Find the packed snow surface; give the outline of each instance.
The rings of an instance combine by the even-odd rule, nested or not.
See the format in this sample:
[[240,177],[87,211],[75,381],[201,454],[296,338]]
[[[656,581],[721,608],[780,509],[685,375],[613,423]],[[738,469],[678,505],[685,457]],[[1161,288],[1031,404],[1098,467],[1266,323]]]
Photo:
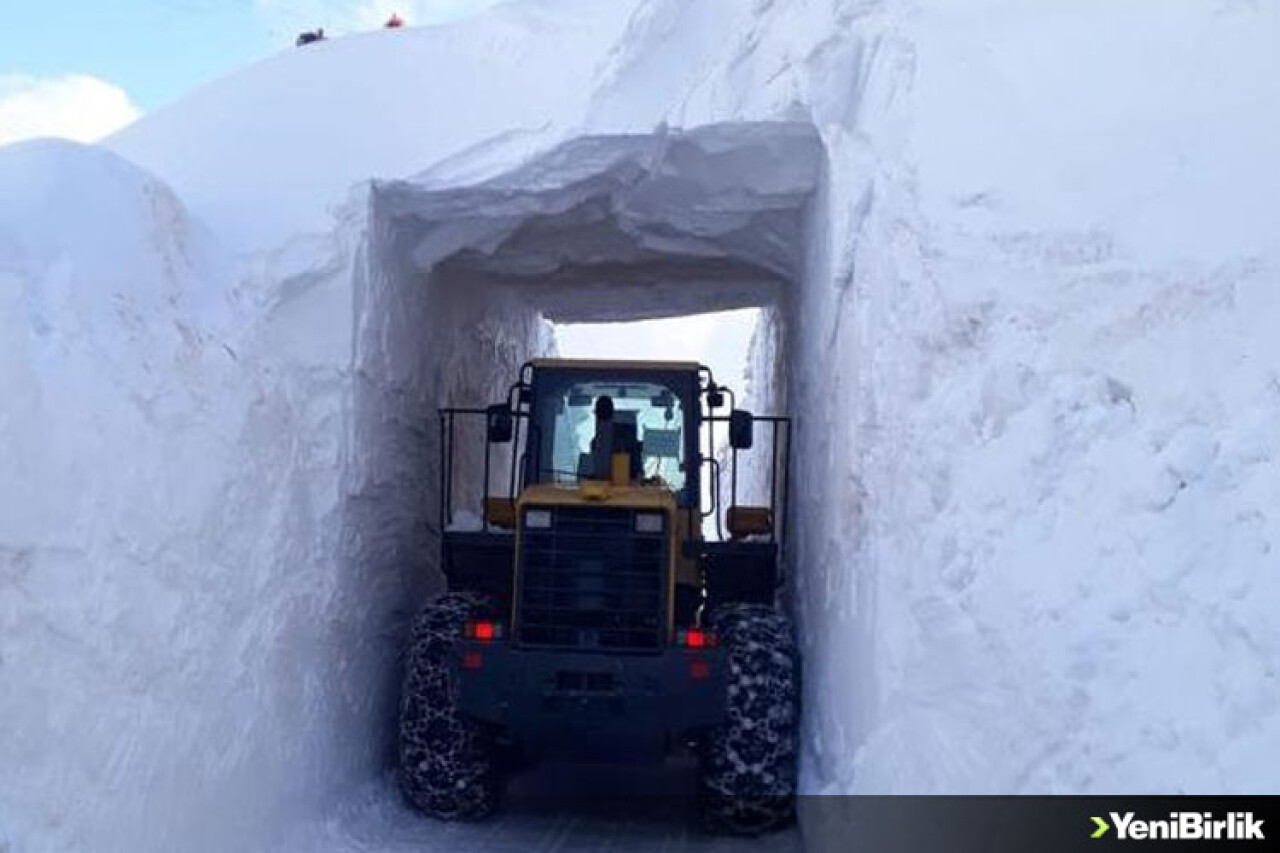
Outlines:
[[[7,852],[367,849],[366,836],[400,844],[403,815],[372,804],[390,761],[399,653],[407,616],[439,583],[434,407],[490,403],[526,357],[555,349],[547,321],[634,318],[760,304],[764,321],[751,362],[752,396],[797,417],[788,562],[805,661],[803,784],[808,793],[1280,792],[1280,625],[1280,231],[1280,8],[1263,2],[955,1],[524,0],[447,27],[372,33],[289,52],[204,89],[93,148],[41,140],[0,148],[0,845]],[[448,215],[477,219],[446,252],[425,248]],[[708,168],[717,133],[753,168]],[[815,168],[788,172],[803,148]]]

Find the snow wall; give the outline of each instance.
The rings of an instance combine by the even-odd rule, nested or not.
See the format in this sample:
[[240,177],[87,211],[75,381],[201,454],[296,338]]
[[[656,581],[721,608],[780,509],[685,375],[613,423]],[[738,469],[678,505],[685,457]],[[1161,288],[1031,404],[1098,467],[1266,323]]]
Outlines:
[[[675,129],[760,121],[813,127],[821,144],[815,192],[803,204],[788,273],[742,292],[739,274],[709,282],[684,229],[676,267],[702,283],[688,310],[774,300],[751,372],[760,400],[782,393],[797,420],[791,560],[806,669],[803,783],[809,793],[1278,791],[1277,652],[1280,369],[1276,222],[1280,10],[1259,4],[1191,0],[1160,10],[1093,0],[1028,7],[1006,2],[526,2],[451,27],[358,37],[282,56],[199,92],[107,143],[156,178],[103,151],[41,142],[0,149],[0,449],[0,478],[8,487],[0,519],[0,841],[14,850],[266,850],[292,823],[313,818],[387,765],[398,647],[409,612],[433,586],[432,408],[445,397],[466,405],[489,401],[524,357],[553,347],[541,317],[590,303],[592,315],[658,316],[635,274],[621,276],[618,303],[585,297],[598,282],[573,225],[600,219],[566,178],[609,175]],[[519,289],[548,262],[515,233],[526,219],[556,232],[574,267],[563,301]],[[655,231],[607,214],[613,259],[655,261]],[[483,212],[447,253],[431,247],[434,213],[456,203]],[[544,155],[579,137],[631,138],[592,149],[604,165],[579,169]],[[757,275],[771,263],[715,238],[719,258]],[[518,210],[541,192],[585,220]]]

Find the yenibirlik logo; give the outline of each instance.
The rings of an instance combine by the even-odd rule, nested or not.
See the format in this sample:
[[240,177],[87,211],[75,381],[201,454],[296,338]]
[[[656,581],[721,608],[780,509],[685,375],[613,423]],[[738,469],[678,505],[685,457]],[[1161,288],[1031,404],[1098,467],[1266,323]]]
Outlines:
[[[1134,812],[1123,813],[1109,812],[1109,816],[1114,825],[1117,840],[1266,840],[1263,831],[1263,820],[1254,818],[1252,812],[1231,812],[1223,819],[1215,819],[1212,812],[1171,812],[1168,819],[1150,820],[1136,818]],[[1095,816],[1091,819],[1096,827],[1090,838],[1102,838],[1112,827],[1103,818]]]

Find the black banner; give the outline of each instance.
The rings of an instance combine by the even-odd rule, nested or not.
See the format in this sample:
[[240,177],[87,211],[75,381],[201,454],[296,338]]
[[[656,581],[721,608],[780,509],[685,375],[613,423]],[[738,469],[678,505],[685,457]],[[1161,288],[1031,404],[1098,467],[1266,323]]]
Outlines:
[[859,796],[801,797],[799,803],[800,829],[805,850],[820,853],[855,850],[888,853],[1027,853],[1042,851],[1087,851],[1224,849],[1242,851],[1280,849],[1280,797],[1230,796],[1118,796],[1011,796]]

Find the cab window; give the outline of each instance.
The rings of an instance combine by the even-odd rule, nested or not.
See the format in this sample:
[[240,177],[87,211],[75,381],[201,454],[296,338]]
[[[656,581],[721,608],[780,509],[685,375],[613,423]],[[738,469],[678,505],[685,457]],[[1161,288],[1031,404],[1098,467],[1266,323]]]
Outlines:
[[540,482],[575,483],[590,475],[590,461],[597,430],[597,410],[603,397],[609,399],[604,409],[612,408],[611,422],[634,436],[640,447],[640,477],[661,482],[675,492],[684,492],[687,481],[687,392],[678,378],[657,375],[586,377],[575,371],[547,371],[536,379],[534,422],[538,434],[535,479]]

